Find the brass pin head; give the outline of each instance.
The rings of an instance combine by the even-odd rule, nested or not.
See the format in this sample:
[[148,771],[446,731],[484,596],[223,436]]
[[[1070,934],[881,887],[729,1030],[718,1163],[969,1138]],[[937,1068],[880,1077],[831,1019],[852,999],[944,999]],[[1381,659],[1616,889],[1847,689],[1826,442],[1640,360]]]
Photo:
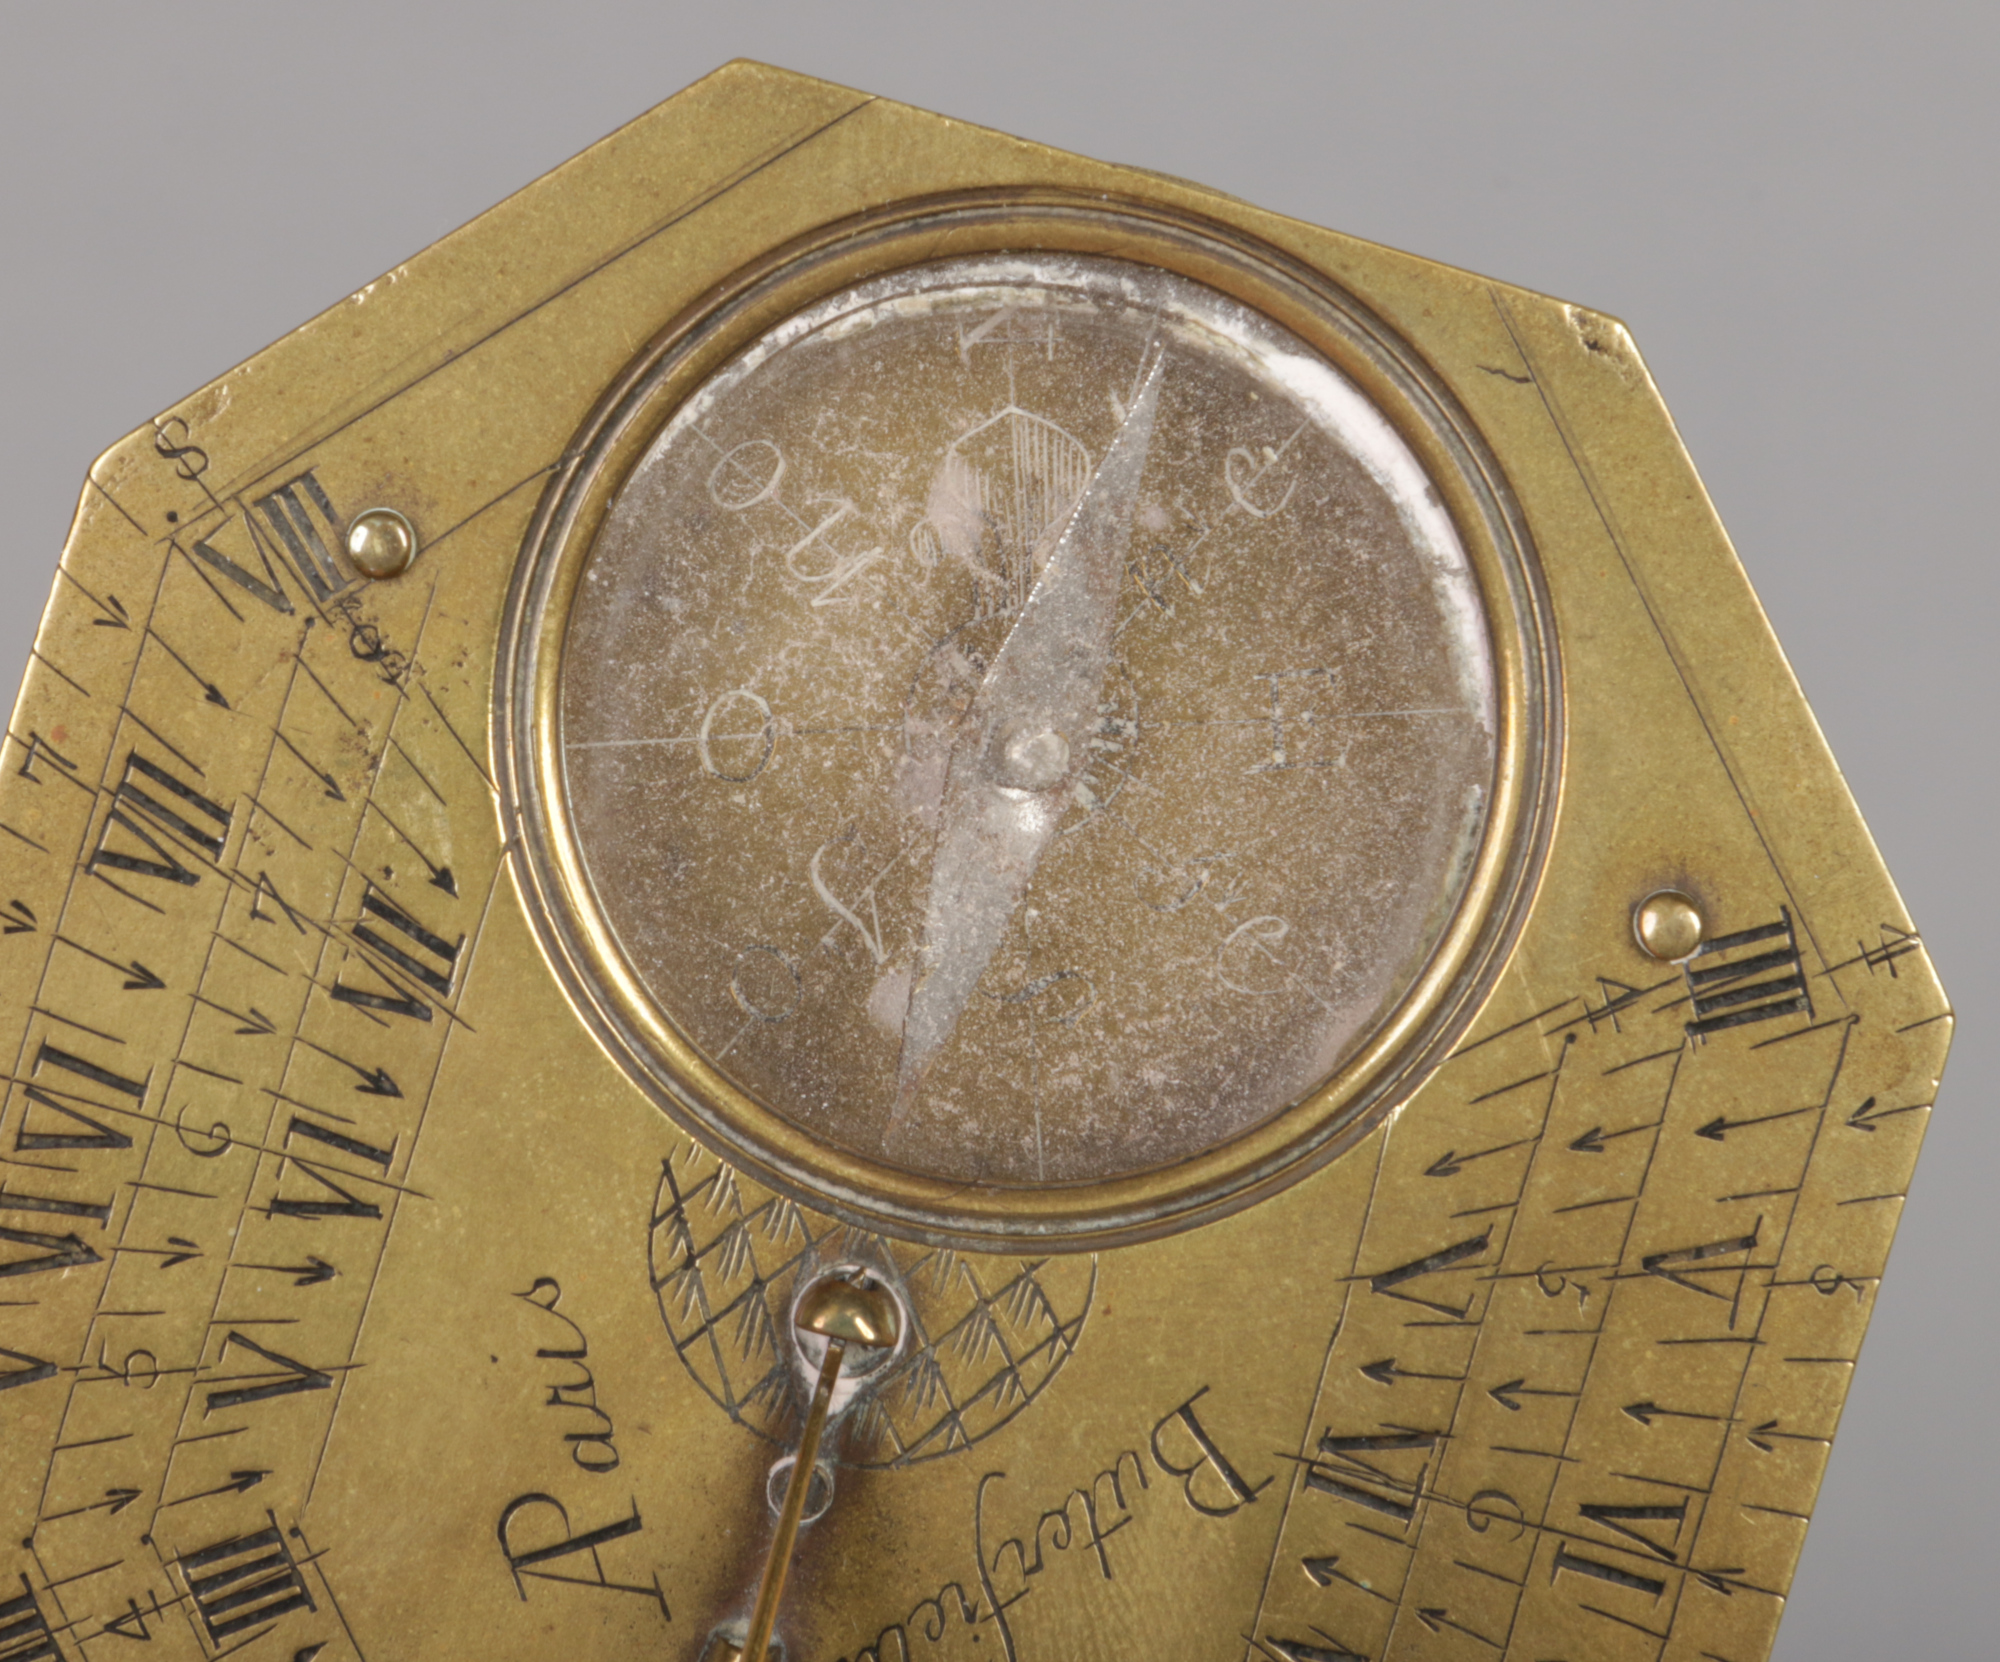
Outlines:
[[346,535],[346,552],[356,568],[366,577],[379,580],[395,577],[407,569],[415,558],[418,546],[417,536],[409,520],[394,508],[378,507],[363,512],[351,522]]
[[1683,892],[1669,889],[1655,892],[1640,902],[1633,914],[1634,931],[1639,945],[1649,955],[1664,962],[1680,962],[1692,956],[1700,947],[1705,937],[1705,922],[1695,902]]
[[900,1334],[900,1322],[896,1304],[886,1287],[829,1276],[809,1285],[795,1309],[794,1320],[797,1329],[834,1341],[870,1349],[893,1348]]

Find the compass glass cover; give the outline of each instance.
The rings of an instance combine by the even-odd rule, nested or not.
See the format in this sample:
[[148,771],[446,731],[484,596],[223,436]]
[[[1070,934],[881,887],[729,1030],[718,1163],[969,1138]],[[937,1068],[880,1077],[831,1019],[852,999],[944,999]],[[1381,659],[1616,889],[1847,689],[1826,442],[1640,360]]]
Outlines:
[[1411,447],[1353,381],[1280,324],[1195,281],[1148,265],[1070,254],[939,260],[850,287],[774,327],[683,401],[617,492],[589,553],[566,626],[557,696],[567,825],[603,924],[656,1010],[739,1088],[819,1142],[930,1178],[1002,1185],[1089,1182],[1152,1170],[1214,1149],[1308,1095],[1389,1018],[1430,959],[1460,902],[1489,813],[1497,752],[1493,652],[1479,590],[1453,521]]

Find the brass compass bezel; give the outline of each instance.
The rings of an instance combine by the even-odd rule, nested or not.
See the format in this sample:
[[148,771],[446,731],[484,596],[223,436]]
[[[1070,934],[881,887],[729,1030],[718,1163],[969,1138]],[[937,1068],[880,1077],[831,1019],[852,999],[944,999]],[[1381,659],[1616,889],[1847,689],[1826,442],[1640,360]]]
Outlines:
[[[920,198],[828,225],[767,252],[669,324],[597,403],[546,487],[516,566],[502,629],[494,715],[501,813],[517,887],[543,953],[597,1041],[656,1104],[685,1129],[790,1196],[863,1226],[947,1246],[1076,1251],[1161,1235],[1251,1204],[1333,1159],[1413,1093],[1477,1012],[1525,918],[1541,865],[1561,769],[1561,680],[1550,613],[1532,543],[1502,471],[1448,385],[1355,296],[1289,253],[1222,223],[1141,198],[1006,189]],[[1464,543],[1489,623],[1498,723],[1490,809],[1475,861],[1449,926],[1395,1007],[1345,1063],[1308,1096],[1201,1156],[1095,1183],[965,1184],[915,1174],[826,1142],[759,1103],[702,1054],[646,992],[598,904],[566,804],[559,690],[569,608],[599,528],[626,479],[680,405],[737,354],[784,319],[855,283],[954,255],[1027,251],[1093,254],[1153,265],[1219,290],[1286,326],[1357,383],[1423,463]]]

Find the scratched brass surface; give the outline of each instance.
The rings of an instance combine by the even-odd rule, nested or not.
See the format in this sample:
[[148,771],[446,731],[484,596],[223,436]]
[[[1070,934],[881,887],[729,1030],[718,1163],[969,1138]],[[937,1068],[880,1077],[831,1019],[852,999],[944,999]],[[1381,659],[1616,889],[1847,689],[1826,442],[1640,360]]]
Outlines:
[[[0,1657],[389,1657],[696,1656],[717,1620],[744,1613],[770,1524],[762,1495],[803,1396],[772,1335],[800,1273],[836,1261],[875,1262],[903,1285],[922,1328],[866,1415],[844,1429],[834,1509],[804,1534],[779,1630],[795,1658],[1728,1658],[1767,1653],[1946,1050],[1945,999],[1628,336],[1613,320],[1130,170],[1107,167],[780,72],[739,64],[708,78],[141,429],[92,468],[0,766],[0,1005],[16,1032],[0,1149]],[[493,717],[503,605],[546,482],[643,347],[775,250],[896,202],[963,191],[1106,193],[1204,221],[1290,258],[1355,299],[1462,407],[1532,543],[1562,677],[1554,800],[1533,897],[1463,1035],[1358,1142],[1250,1207],[1147,1242],[1027,1259],[869,1236],[764,1188],[682,1133],[591,1037],[537,944],[501,811]],[[348,520],[379,504],[409,515],[423,548],[404,577],[362,583],[335,553]],[[1666,887],[1703,908],[1709,944],[1683,968],[1641,952],[1630,909]]]

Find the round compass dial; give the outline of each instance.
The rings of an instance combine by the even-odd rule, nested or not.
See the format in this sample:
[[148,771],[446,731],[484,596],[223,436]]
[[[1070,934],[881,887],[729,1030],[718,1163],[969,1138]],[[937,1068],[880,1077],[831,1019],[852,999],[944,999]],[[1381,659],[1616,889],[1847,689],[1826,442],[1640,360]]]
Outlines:
[[1395,1021],[1438,958],[1491,833],[1504,736],[1492,606],[1434,470],[1357,380],[1279,320],[1189,275],[1102,254],[991,252],[931,260],[835,289],[765,328],[679,396],[606,497],[592,536],[571,538],[571,580],[549,609],[545,764],[572,911],[595,941],[596,977],[674,1045],[661,1068],[674,1095],[750,1105],[734,1118],[846,1170],[994,1197],[1126,1183],[1209,1159],[1308,1100]]

